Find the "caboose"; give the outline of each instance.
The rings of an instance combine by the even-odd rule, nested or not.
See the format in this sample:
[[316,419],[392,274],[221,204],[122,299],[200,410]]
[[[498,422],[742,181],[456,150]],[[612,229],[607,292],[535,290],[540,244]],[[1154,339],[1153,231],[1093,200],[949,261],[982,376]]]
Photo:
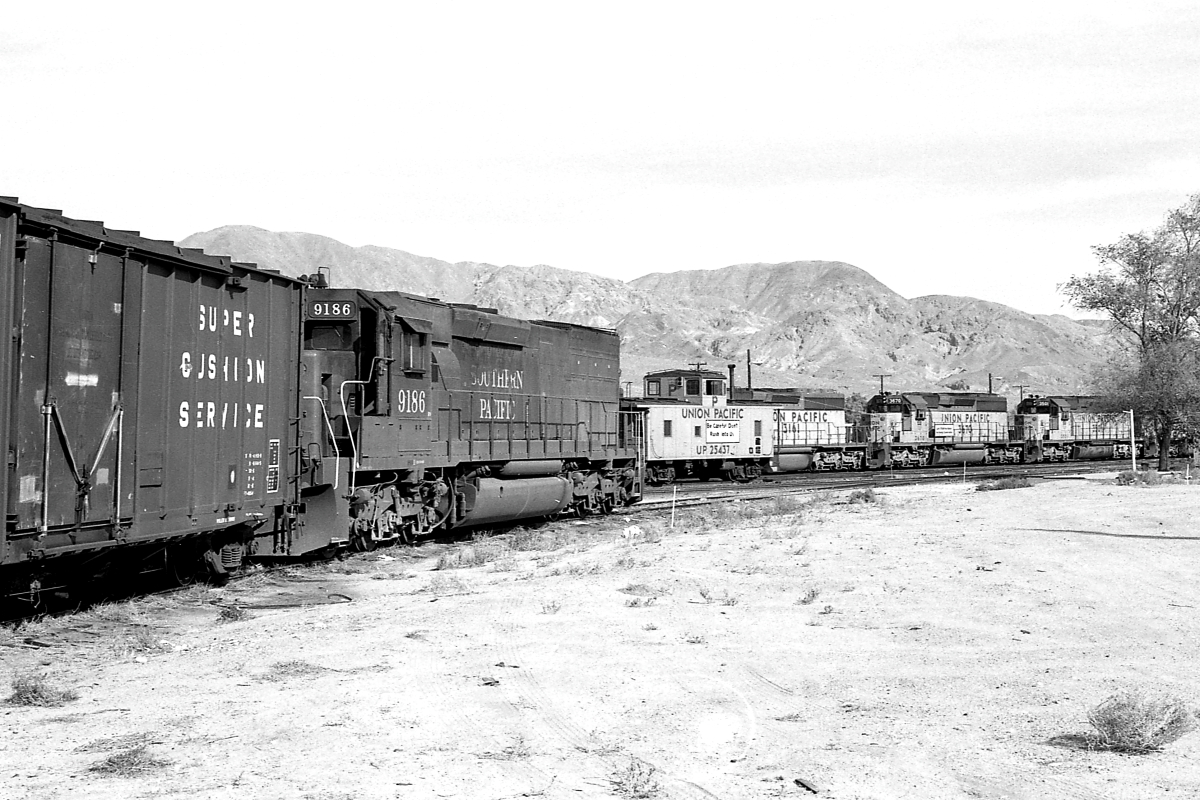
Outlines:
[[624,406],[640,417],[640,426],[645,432],[645,473],[647,482],[654,485],[672,482],[678,478],[695,477],[701,480],[719,479],[745,481],[759,477],[768,469],[773,452],[772,437],[775,410],[768,404],[730,403],[725,375],[715,371],[695,369],[691,370],[668,370],[647,374],[643,384],[644,398],[626,399]]

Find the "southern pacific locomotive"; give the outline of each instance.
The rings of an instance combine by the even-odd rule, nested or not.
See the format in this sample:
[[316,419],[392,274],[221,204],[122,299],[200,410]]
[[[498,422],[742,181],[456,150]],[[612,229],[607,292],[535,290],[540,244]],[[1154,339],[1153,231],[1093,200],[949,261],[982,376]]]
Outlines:
[[159,241],[0,198],[0,329],[13,332],[0,349],[0,450],[7,456],[7,478],[0,486],[6,517],[0,554],[0,594],[33,596],[59,563],[94,574],[116,564],[173,570],[183,579],[200,564],[219,578],[249,556],[296,556],[346,545],[362,549],[437,531],[564,513],[603,513],[639,497],[642,484],[635,443],[625,440],[619,412],[619,339],[610,331],[560,323],[522,321],[479,308],[397,293],[328,288],[324,277],[297,279]]
[[731,390],[722,373],[705,370],[666,370],[644,376],[644,397],[626,399],[625,408],[643,416],[646,446],[645,475],[648,484],[659,485],[686,477],[745,480],[769,473],[981,464],[1008,464],[1091,459],[1127,459],[1142,443],[1132,439],[1128,414],[1100,411],[1098,397],[1026,397],[1010,419],[1004,396],[981,393],[882,393],[868,400],[863,413],[848,413],[840,396],[802,394],[783,390]]

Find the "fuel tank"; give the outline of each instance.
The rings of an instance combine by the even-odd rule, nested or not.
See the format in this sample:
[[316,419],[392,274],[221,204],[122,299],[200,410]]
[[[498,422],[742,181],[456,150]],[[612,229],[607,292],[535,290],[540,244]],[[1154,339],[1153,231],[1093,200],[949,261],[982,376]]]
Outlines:
[[548,515],[560,511],[568,505],[572,496],[572,482],[559,477],[535,477],[512,480],[483,478],[478,481],[478,488],[468,484],[464,488],[466,512],[457,525],[470,526]]
[[984,463],[986,456],[986,444],[958,444],[949,449],[935,448],[931,455],[931,465],[968,464]]

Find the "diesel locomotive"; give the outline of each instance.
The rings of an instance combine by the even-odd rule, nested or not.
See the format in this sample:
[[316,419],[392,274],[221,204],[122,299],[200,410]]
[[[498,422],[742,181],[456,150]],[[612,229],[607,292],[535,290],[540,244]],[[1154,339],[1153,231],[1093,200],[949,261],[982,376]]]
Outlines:
[[1125,459],[1142,450],[1142,442],[1133,437],[1128,414],[1103,411],[1099,398],[1083,396],[1028,397],[1009,415],[1006,397],[988,393],[881,393],[868,400],[862,413],[847,411],[843,397],[779,390],[734,389],[722,373],[703,369],[675,369],[645,375],[642,398],[625,398],[624,408],[642,417],[645,445],[645,480],[657,486],[682,478],[748,480],[767,474],[811,471],[876,469],[975,464],[1010,464],[1068,460]]
[[0,542],[0,595],[33,597],[51,587],[49,574],[95,574],[111,569],[163,569],[184,581],[200,569],[219,579],[250,557],[296,557],[346,546],[361,549],[447,530],[564,514],[604,513],[639,499],[642,479],[636,424],[623,424],[619,407],[619,339],[612,330],[511,318],[487,309],[401,293],[332,288],[324,274],[297,278],[43,209],[0,197],[0,329],[13,332],[0,348],[0,448],[8,465],[0,496],[6,515]]

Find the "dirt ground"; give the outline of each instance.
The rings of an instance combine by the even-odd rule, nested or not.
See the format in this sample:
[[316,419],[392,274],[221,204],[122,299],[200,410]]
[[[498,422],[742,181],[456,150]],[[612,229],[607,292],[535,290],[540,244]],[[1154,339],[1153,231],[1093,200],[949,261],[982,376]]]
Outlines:
[[874,503],[848,504],[842,495],[812,495],[682,513],[672,529],[664,518],[563,522],[474,543],[381,551],[314,568],[256,575],[224,589],[201,587],[0,632],[0,697],[14,676],[36,675],[79,696],[61,707],[0,706],[0,796],[7,798],[575,798],[606,797],[707,798],[1151,798],[1200,796],[1200,732],[1147,756],[1086,748],[1087,710],[1125,686],[1160,687],[1197,702],[1200,661],[1200,488],[1186,486],[1128,487],[1094,479],[1051,481],[1012,491],[976,492],[971,484],[882,490]]

